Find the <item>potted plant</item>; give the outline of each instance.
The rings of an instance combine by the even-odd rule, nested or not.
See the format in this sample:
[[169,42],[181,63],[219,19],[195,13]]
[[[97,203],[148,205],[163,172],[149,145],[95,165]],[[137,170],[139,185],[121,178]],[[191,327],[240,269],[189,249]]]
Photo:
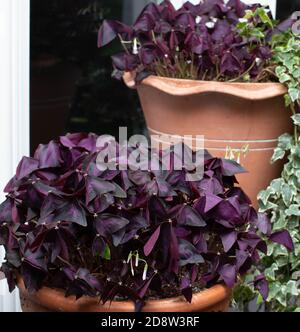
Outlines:
[[271,11],[259,5],[248,6],[239,0],[206,0],[197,5],[188,2],[176,11],[170,1],[165,1],[159,5],[151,3],[142,12],[132,27],[116,21],[104,21],[99,31],[98,44],[100,48],[118,37],[125,51],[113,56],[114,76],[125,81],[128,86],[137,89],[150,133],[156,135],[166,134],[179,135],[205,135],[205,147],[215,155],[224,157],[229,149],[231,157],[238,159],[249,172],[238,177],[242,186],[255,204],[258,192],[265,187],[280,174],[283,165],[279,162],[270,166],[270,160],[277,143],[277,137],[286,132],[292,132],[292,123],[283,98],[287,90],[276,70],[278,63],[274,54],[277,43],[275,38],[291,27],[291,19],[280,24],[272,19]]
[[[40,145],[33,158],[24,157],[19,164],[15,175],[6,186],[7,199],[0,205],[0,243],[5,246],[6,254],[1,270],[6,276],[10,290],[19,287],[24,311],[129,311],[139,310],[155,312],[166,311],[192,312],[205,311],[227,311],[231,296],[231,288],[260,261],[259,252],[266,252],[268,240],[285,245],[289,250],[293,250],[293,243],[288,231],[280,229],[273,233],[266,215],[256,212],[247,196],[236,184],[235,174],[245,170],[234,161],[215,158],[205,153],[203,179],[196,181],[187,181],[186,176],[191,172],[186,169],[174,170],[175,150],[171,151],[169,164],[163,160],[160,153],[155,154],[159,165],[169,165],[168,171],[123,170],[119,167],[124,161],[121,156],[108,158],[107,162],[114,167],[109,170],[99,167],[98,153],[103,151],[95,134],[70,134],[46,145]],[[252,282],[265,299],[269,290],[264,275],[255,275]],[[134,151],[132,147],[125,150],[128,155]]]

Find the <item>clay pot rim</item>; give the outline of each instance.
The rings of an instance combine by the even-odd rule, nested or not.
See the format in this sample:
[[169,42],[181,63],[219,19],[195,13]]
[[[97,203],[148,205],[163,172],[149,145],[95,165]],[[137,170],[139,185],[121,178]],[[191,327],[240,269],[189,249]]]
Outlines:
[[[127,312],[134,312],[134,303],[131,301],[113,301],[104,305],[99,304],[99,299],[87,296],[84,296],[76,301],[75,296],[65,297],[65,293],[63,290],[46,287],[41,288],[39,291],[33,293],[29,293],[25,288],[24,282],[22,277],[17,277],[17,284],[21,294],[28,298],[35,303],[40,305],[48,309],[55,311],[74,312],[86,311]],[[157,307],[163,308],[163,311],[168,312],[190,312],[208,309],[227,300],[231,297],[232,290],[223,284],[218,284],[193,295],[192,303],[187,302],[183,296],[180,296],[171,298],[145,301],[146,303],[142,310],[144,312],[158,312]],[[182,310],[183,306],[186,310]]]
[[[283,84],[271,82],[265,83],[259,83],[247,82],[243,83],[239,82],[229,82],[207,81],[180,79],[150,75],[144,79],[141,83],[142,86],[147,86],[155,88],[167,94],[175,96],[188,96],[197,94],[212,93],[217,93],[230,95],[249,100],[263,100],[280,96],[282,96],[287,93],[287,89]],[[138,88],[135,82],[135,72],[125,72],[123,76],[123,80],[128,87],[132,89]]]

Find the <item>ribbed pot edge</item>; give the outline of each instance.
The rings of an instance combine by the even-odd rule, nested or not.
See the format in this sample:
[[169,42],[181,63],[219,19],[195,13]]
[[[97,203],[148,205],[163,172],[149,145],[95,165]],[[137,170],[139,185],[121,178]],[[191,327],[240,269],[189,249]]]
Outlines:
[[282,96],[287,93],[287,89],[283,84],[270,82],[271,83],[257,83],[247,82],[243,83],[239,82],[229,82],[207,81],[179,79],[155,76],[153,75],[147,77],[138,85],[136,85],[134,72],[125,72],[123,76],[123,80],[128,87],[133,89],[141,87],[151,87],[172,96],[189,96],[198,94],[213,93],[217,93],[230,95],[248,100],[262,100]]
[[[38,305],[51,311],[74,312],[86,311],[113,312],[134,312],[134,306],[133,302],[127,301],[117,302],[119,301],[113,301],[104,305],[99,304],[99,299],[85,296],[77,300],[72,296],[66,298],[63,291],[61,290],[44,287],[37,292],[29,293],[25,288],[23,280],[20,276],[18,279],[18,285],[21,295],[28,300]],[[182,296],[178,297],[159,300],[153,300],[147,301],[143,309],[144,312],[189,312],[210,311],[214,311],[214,308],[218,308],[225,303],[229,304],[232,292],[229,288],[222,284],[218,284],[210,288],[195,294],[194,294],[192,303],[188,303]]]

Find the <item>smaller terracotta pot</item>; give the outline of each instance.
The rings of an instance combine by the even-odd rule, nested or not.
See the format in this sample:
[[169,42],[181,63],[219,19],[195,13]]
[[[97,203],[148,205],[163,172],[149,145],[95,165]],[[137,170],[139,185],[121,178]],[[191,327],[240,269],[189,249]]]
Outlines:
[[[188,80],[154,76],[147,77],[139,85],[135,84],[135,74],[127,72],[123,75],[124,81],[129,88],[137,89],[149,131],[155,144],[168,147],[163,138],[169,135],[180,137],[187,135],[202,135],[204,139],[198,139],[204,143],[204,147],[215,157],[225,157],[228,149],[235,152],[235,157],[241,164],[249,173],[242,174],[237,176],[240,185],[250,198],[256,208],[257,206],[257,194],[268,186],[272,180],[280,176],[283,166],[282,162],[277,162],[271,165],[270,161],[278,142],[278,137],[283,134],[293,132],[293,124],[290,118],[292,113],[285,107],[283,95],[287,92],[286,86],[279,83],[242,83]],[[185,143],[194,148],[194,144]],[[243,149],[248,150],[244,155]],[[240,159],[236,157],[240,153]]]
[[[44,287],[37,292],[29,293],[25,288],[22,277],[17,281],[20,292],[21,305],[23,312],[134,312],[135,310],[133,302],[127,301],[114,301],[103,305],[99,303],[99,299],[85,296],[76,301],[75,296],[65,297],[65,293],[61,290]],[[219,284],[194,295],[192,303],[188,303],[182,296],[178,297],[160,300],[148,300],[142,310],[144,312],[224,312],[228,311],[231,298],[231,290],[223,285]]]

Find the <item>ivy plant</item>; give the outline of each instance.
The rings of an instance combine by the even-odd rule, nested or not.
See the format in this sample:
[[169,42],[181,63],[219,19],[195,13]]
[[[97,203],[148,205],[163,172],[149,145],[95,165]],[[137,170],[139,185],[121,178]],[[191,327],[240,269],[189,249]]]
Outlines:
[[[260,269],[264,271],[266,277],[269,282],[270,291],[266,307],[266,311],[291,311],[300,312],[300,141],[299,137],[300,129],[300,114],[298,114],[300,103],[300,35],[293,34],[292,30],[276,35],[272,39],[272,43],[274,54],[271,65],[274,67],[274,71],[280,82],[286,85],[288,92],[285,96],[286,106],[292,110],[292,118],[294,125],[294,134],[285,134],[278,138],[278,146],[275,150],[272,158],[272,162],[276,162],[280,160],[287,160],[280,178],[273,180],[267,189],[262,191],[258,197],[261,212],[265,212],[270,214],[274,230],[284,228],[289,231],[293,239],[295,247],[295,251],[291,253],[276,244],[271,244],[268,249],[268,253],[262,257],[262,262]],[[254,297],[253,287],[246,280],[235,290],[235,300],[238,306],[242,307],[246,303]],[[258,304],[262,302],[260,296],[258,296]],[[259,273],[255,270],[254,274]]]

